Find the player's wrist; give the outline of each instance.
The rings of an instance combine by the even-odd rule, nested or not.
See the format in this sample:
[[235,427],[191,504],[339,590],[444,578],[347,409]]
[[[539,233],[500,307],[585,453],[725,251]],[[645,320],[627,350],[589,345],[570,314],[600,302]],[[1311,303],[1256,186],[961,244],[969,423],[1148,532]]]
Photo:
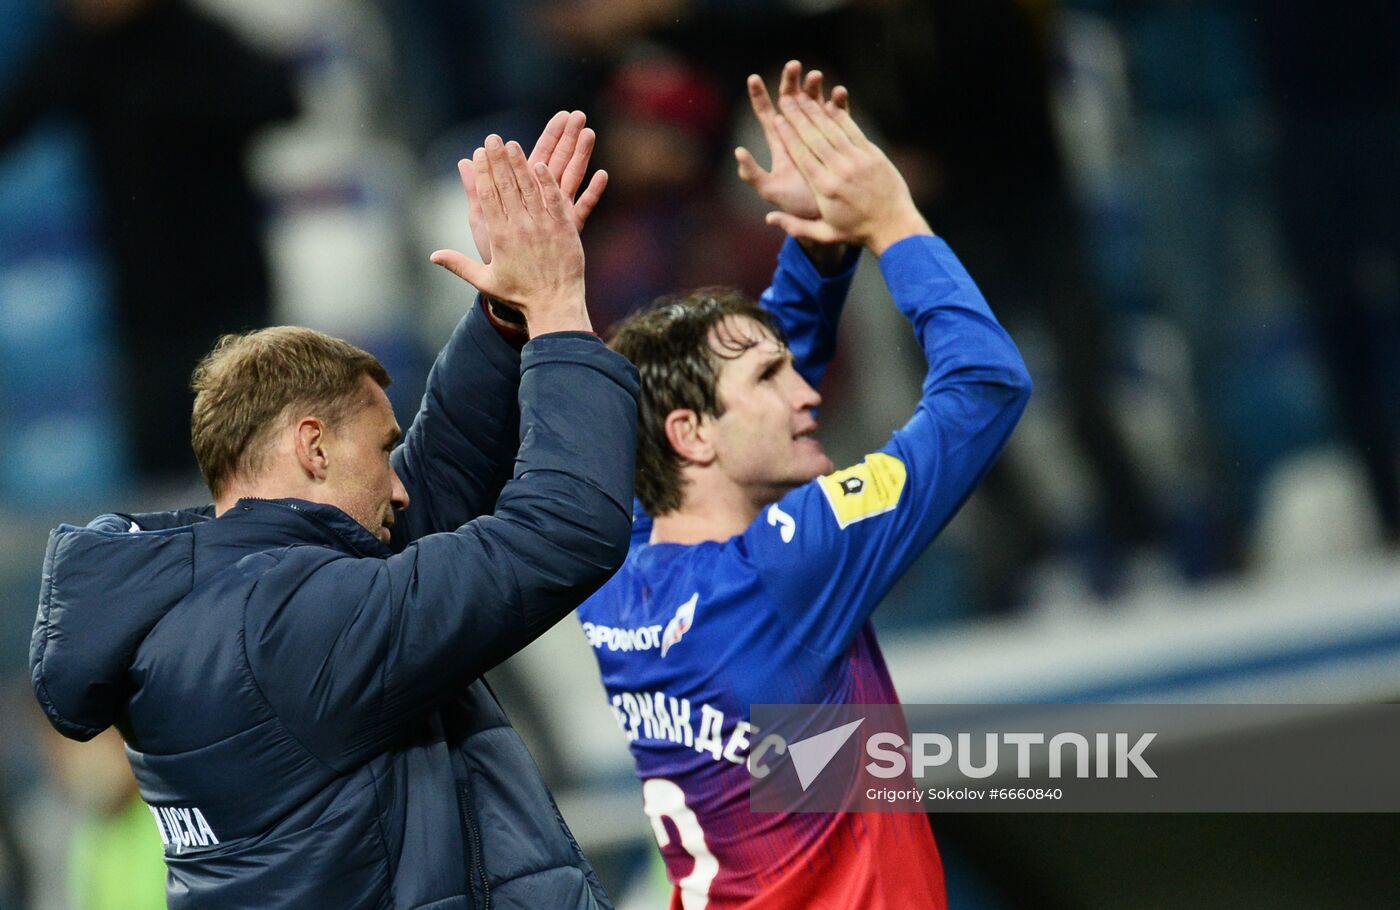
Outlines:
[[804,238],[797,238],[797,243],[819,274],[825,277],[829,277],[843,270],[850,245],[844,242],[824,243]]
[[921,235],[932,236],[933,232],[926,219],[916,210],[910,210],[882,222],[874,227],[866,239],[865,244],[876,256],[880,256],[891,246],[909,237]]

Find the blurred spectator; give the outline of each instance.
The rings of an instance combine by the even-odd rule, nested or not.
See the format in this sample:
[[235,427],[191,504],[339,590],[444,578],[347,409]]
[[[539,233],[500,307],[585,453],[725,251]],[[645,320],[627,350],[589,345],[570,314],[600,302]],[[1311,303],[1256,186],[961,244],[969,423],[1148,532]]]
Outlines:
[[194,470],[188,447],[170,441],[187,436],[191,398],[187,383],[194,364],[215,334],[265,324],[269,310],[267,265],[261,244],[259,208],[244,172],[244,147],[253,130],[293,114],[296,108],[290,81],[282,66],[247,47],[223,26],[181,0],[68,0],[56,25],[0,98],[0,149],[11,144],[47,115],[63,114],[81,124],[90,140],[102,199],[104,239],[115,274],[117,323],[128,370],[126,394],[139,469],[150,479],[181,478]]
[[1356,0],[1342,4],[1318,0],[1257,0],[1257,15],[1279,122],[1277,153],[1278,201],[1289,249],[1289,263],[1303,287],[1330,380],[1342,436],[1361,456],[1387,539],[1400,545],[1400,407],[1400,375],[1395,354],[1400,348],[1400,114],[1400,6],[1390,0]]
[[157,910],[166,906],[165,889],[166,872],[161,841],[152,814],[139,795],[136,782],[126,758],[122,739],[114,729],[109,729],[87,743],[79,743],[54,734],[45,736],[56,781],[81,815],[67,855],[67,883],[71,910]]
[[590,225],[585,240],[589,255],[589,288],[595,322],[601,328],[663,294],[706,285],[735,286],[755,294],[767,286],[782,235],[749,212],[736,212],[716,184],[723,160],[727,178],[729,112],[706,73],[672,54],[648,54],[618,67],[603,96],[599,161],[611,174],[608,196]]

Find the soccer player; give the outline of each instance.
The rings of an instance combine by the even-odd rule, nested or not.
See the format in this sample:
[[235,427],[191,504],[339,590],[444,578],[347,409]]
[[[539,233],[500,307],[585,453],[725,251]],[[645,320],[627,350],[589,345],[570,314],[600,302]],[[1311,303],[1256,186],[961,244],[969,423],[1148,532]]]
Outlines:
[[[785,210],[767,216],[799,242],[864,247],[876,255],[898,309],[909,318],[928,365],[920,402],[908,423],[861,462],[836,472],[814,435],[820,397],[813,387],[829,357],[847,274],[823,278],[796,243],[788,242],[761,307],[737,294],[708,290],[661,302],[625,321],[612,342],[642,373],[636,491],[654,521],[648,541],[636,536],[624,568],[579,609],[611,704],[630,744],[649,816],[674,886],[671,908],[921,908],[946,906],[941,865],[926,816],[894,813],[756,814],[749,812],[746,755],[756,736],[748,709],[758,703],[897,703],[897,697],[869,620],[882,597],[957,510],[1003,448],[1028,400],[1031,382],[1016,348],[948,246],[932,234],[896,169],[836,101],[800,90],[790,63],[775,111],[759,79],[750,77],[751,100],[773,146],[774,170],[762,173],[747,152],[738,153],[742,175],[768,199],[785,198]],[[808,191],[783,194],[777,184],[795,175]]]

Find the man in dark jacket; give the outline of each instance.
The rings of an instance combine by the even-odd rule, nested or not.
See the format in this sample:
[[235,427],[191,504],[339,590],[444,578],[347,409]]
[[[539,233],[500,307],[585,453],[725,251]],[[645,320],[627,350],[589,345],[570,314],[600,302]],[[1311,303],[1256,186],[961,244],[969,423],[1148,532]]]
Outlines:
[[421,409],[400,446],[381,365],[365,352],[311,330],[284,327],[223,339],[197,370],[192,442],[215,499],[212,508],[178,513],[104,516],[83,529],[63,525],[49,538],[31,660],[36,695],[56,729],[82,740],[116,724],[166,847],[169,905],[179,908],[609,908],[608,899],[564,824],[533,762],[481,676],[567,614],[622,563],[628,542],[638,383],[634,368],[592,336],[583,296],[582,212],[565,197],[578,187],[581,115],[558,146],[578,149],[528,164],[519,146],[492,136],[462,171],[474,183],[476,221],[492,237],[490,266],[449,261],[484,293],[519,306],[530,338],[518,354],[478,306],[463,320],[435,364]]

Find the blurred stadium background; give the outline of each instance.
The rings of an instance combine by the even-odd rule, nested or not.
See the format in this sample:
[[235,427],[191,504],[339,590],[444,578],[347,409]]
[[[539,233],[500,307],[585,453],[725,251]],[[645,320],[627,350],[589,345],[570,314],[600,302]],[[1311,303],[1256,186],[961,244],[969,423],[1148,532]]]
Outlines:
[[[856,111],[897,159],[934,226],[962,256],[1032,364],[1038,392],[1002,464],[876,615],[905,702],[1094,701],[1350,702],[1400,697],[1400,53],[1400,4],[1376,0],[188,0],[0,0],[0,743],[0,909],[159,907],[158,841],[132,803],[118,748],[64,746],[38,721],[25,664],[46,530],[100,513],[206,501],[189,453],[185,376],[216,332],[269,321],[308,324],[363,344],[389,365],[400,421],[410,421],[430,359],[472,298],[468,288],[426,262],[429,250],[471,244],[454,164],[492,130],[529,143],[552,110],[585,109],[613,183],[585,235],[594,323],[601,328],[662,291],[715,282],[761,291],[781,238],[733,171],[732,146],[760,149],[743,94],[743,77],[797,57],[851,87]],[[1022,816],[936,818],[954,907],[1395,907],[1394,816]],[[603,879],[624,909],[664,906],[666,890],[629,762],[576,623],[567,621],[492,675]],[[838,462],[856,460],[904,419],[917,395],[919,354],[866,261],[847,307],[840,356],[824,388],[823,437]]]

